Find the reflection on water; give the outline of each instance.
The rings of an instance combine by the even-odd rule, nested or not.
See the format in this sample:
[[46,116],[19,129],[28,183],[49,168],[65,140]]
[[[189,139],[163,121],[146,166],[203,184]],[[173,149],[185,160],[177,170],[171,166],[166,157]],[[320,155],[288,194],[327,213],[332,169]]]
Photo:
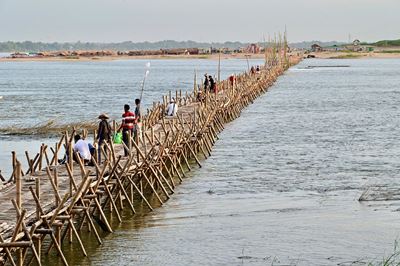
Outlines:
[[[131,217],[127,212],[123,224],[115,224],[115,233],[105,236],[103,245],[98,246],[93,236],[84,240],[89,250],[89,258],[82,258],[77,245],[68,248],[69,260],[81,265],[352,265],[356,261],[366,262],[376,261],[393,250],[394,241],[399,235],[400,229],[398,208],[400,204],[396,201],[359,203],[357,199],[367,185],[397,186],[400,167],[398,142],[400,135],[398,103],[400,99],[400,60],[344,60],[340,62],[351,67],[346,68],[323,68],[303,69],[309,65],[335,65],[338,61],[320,60],[307,60],[287,72],[268,93],[258,99],[242,113],[241,117],[226,126],[214,148],[212,157],[203,162],[203,167],[194,169],[168,202],[153,212]],[[52,265],[56,261],[51,258],[47,264]]]

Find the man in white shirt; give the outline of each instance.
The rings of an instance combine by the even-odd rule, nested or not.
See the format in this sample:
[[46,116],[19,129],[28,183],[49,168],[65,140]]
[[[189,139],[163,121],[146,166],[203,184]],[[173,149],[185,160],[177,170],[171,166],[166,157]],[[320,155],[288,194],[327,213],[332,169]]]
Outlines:
[[89,162],[91,159],[91,155],[90,150],[88,144],[85,140],[81,139],[80,135],[75,135],[74,140],[75,140],[74,151],[75,152],[77,152],[81,158],[82,159],[83,159],[85,163]]
[[167,107],[165,112],[166,114],[166,116],[176,116],[178,110],[178,106],[175,102],[174,99],[172,99]]

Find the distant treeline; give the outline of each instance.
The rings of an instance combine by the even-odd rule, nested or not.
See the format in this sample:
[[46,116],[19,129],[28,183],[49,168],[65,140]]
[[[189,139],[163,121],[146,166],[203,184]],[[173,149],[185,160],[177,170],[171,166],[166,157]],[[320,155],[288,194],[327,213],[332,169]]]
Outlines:
[[[16,42],[11,41],[5,42],[0,42],[0,52],[31,52],[52,51],[75,50],[109,50],[118,51],[141,50],[153,50],[179,48],[226,48],[235,49],[248,46],[251,43],[245,43],[236,41],[220,42],[207,42],[185,41],[163,40],[165,41],[151,42],[134,42],[128,41],[116,43],[111,43],[79,42],[69,42],[63,43],[55,42],[51,43],[41,42],[30,42],[32,41]],[[293,48],[297,48],[306,49],[310,48],[313,43],[318,43],[322,46],[329,46],[343,44],[343,43],[332,41],[333,42],[305,41],[304,42],[290,43],[289,46]],[[257,43],[262,47],[265,43]]]
[[400,46],[400,39],[396,39],[398,40],[383,40],[375,42],[361,42],[361,45],[368,45],[380,47],[387,47]]
[[400,39],[396,39],[398,40],[385,40],[379,41],[375,43],[370,44],[376,46],[381,47],[400,46]]

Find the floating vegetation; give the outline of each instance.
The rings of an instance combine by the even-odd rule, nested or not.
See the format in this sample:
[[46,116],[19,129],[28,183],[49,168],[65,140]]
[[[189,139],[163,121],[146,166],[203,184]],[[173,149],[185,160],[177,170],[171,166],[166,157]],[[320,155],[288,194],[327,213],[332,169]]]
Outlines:
[[400,50],[384,50],[382,51],[377,51],[377,53],[391,54],[395,54],[400,53]]
[[69,131],[74,128],[84,128],[89,130],[96,129],[97,124],[94,122],[87,121],[71,123],[67,124],[59,124],[54,121],[55,120],[51,120],[44,123],[39,124],[35,126],[29,127],[12,127],[0,128],[0,135],[14,135],[18,136],[29,135],[52,136],[56,135],[59,136],[60,132]]
[[400,200],[400,187],[394,187],[396,186],[391,187],[385,186],[370,186],[363,192],[359,198],[359,201],[389,201]]
[[318,66],[310,65],[305,68],[307,69],[322,68],[341,68],[350,67],[350,65],[324,65]]
[[368,266],[400,266],[400,252],[398,244],[399,244],[397,240],[396,240],[394,244],[394,248],[392,254],[389,255],[385,257],[380,261],[372,262],[368,263]]
[[359,58],[363,56],[360,54],[356,54],[350,53],[348,54],[339,55],[335,56],[329,57],[329,59],[348,59]]
[[211,188],[206,192],[209,194],[213,194],[216,192]]

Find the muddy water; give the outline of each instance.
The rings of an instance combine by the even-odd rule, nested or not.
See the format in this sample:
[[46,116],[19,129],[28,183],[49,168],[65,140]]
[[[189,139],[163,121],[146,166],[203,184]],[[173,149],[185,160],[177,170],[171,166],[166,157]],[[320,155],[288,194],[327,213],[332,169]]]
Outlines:
[[[203,168],[192,171],[189,179],[176,189],[176,193],[168,203],[149,214],[126,220],[117,228],[115,233],[107,236],[102,246],[97,246],[90,240],[92,250],[88,258],[83,259],[74,255],[77,264],[88,265],[311,265],[354,265],[377,261],[386,254],[390,254],[400,231],[398,205],[397,201],[359,203],[357,199],[367,186],[398,186],[399,162],[399,116],[398,103],[400,99],[400,60],[352,60],[339,62],[350,66],[345,68],[318,68],[306,69],[308,65],[337,65],[338,61],[305,61],[287,72],[267,94],[256,100],[254,104],[244,111],[240,118],[226,126],[214,148],[212,157],[203,162]],[[70,253],[79,253],[75,248]]]
[[[127,213],[123,223],[115,226],[115,233],[105,236],[103,245],[98,246],[92,237],[85,240],[90,256],[83,259],[77,246],[65,246],[68,258],[75,265],[364,265],[368,262],[376,262],[393,251],[394,241],[399,237],[400,227],[398,208],[400,204],[395,201],[358,203],[357,199],[367,186],[393,187],[399,185],[400,162],[399,157],[400,130],[399,126],[400,76],[400,60],[307,60],[288,71],[268,93],[258,99],[242,113],[241,117],[226,126],[213,150],[212,157],[203,162],[203,169],[195,168],[169,201],[162,207],[153,212],[132,217]],[[310,65],[333,66],[339,63],[350,66],[343,68],[305,68]],[[48,266],[58,262],[54,257],[49,259]]]

